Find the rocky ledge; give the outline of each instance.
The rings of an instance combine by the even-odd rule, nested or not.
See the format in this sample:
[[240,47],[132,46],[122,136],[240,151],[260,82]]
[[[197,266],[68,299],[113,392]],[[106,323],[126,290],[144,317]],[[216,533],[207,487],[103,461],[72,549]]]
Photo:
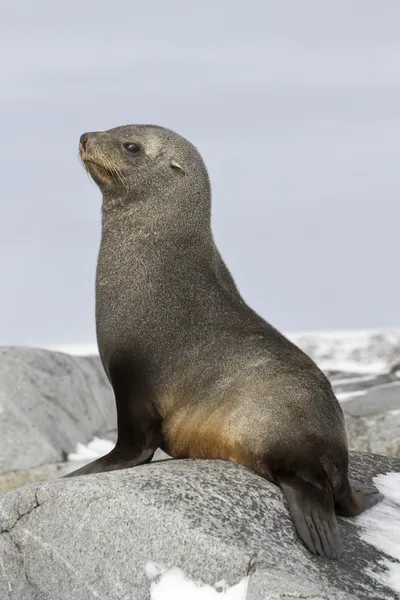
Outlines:
[[[224,579],[230,586],[249,576],[247,600],[268,600],[304,598],[338,600],[397,599],[395,575],[400,566],[390,551],[390,543],[373,545],[377,522],[386,525],[394,538],[400,515],[399,505],[390,497],[357,519],[338,519],[346,553],[340,561],[332,561],[311,555],[298,540],[279,489],[241,466],[223,461],[198,461],[180,460],[159,462],[127,470],[28,485],[0,496],[0,599],[5,600],[149,600],[150,582],[146,575],[146,565],[156,562],[168,568],[179,566],[190,578],[211,584]],[[352,477],[368,483],[379,474],[379,482],[400,472],[400,460],[356,453],[351,456]]]

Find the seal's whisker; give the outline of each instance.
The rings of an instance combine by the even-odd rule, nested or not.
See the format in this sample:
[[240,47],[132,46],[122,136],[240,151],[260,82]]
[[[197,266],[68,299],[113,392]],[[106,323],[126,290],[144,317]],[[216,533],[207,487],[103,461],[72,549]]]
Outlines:
[[116,166],[115,169],[116,174],[123,187],[126,189],[128,189],[127,180],[123,175],[120,169]]
[[111,157],[104,155],[104,159],[107,163],[107,165],[111,173],[115,178],[115,179],[121,183],[124,188],[127,188],[127,181],[125,177],[123,175],[116,161],[112,160]]
[[[98,147],[94,147],[92,150],[93,159],[101,165],[108,173],[114,181],[114,182],[119,183],[126,189],[128,188],[126,179],[123,175],[115,159],[106,154],[104,150]],[[90,170],[85,166],[86,169],[90,176]]]
[[107,154],[101,149],[97,149],[99,161],[103,164],[105,168],[109,173],[114,180],[118,182],[119,178],[117,173],[116,170],[116,166],[115,164]]

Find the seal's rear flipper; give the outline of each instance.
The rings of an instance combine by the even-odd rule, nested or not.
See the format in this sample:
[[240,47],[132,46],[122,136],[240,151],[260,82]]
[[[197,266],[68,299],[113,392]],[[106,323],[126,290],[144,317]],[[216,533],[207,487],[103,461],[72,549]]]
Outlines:
[[385,497],[375,489],[369,485],[359,482],[355,480],[346,478],[334,495],[336,513],[343,516],[351,517],[356,516],[380,502]]
[[116,447],[106,455],[94,461],[75,471],[63,476],[64,477],[71,477],[115,470],[133,467],[150,462],[153,457],[156,448],[154,449],[146,449],[132,455],[132,448],[126,450]]
[[334,510],[333,498],[330,490],[316,488],[310,484],[296,477],[286,479],[283,477],[279,479],[279,484],[287,501],[290,513],[299,536],[305,545],[312,553],[332,559],[338,559],[342,556],[343,550]]

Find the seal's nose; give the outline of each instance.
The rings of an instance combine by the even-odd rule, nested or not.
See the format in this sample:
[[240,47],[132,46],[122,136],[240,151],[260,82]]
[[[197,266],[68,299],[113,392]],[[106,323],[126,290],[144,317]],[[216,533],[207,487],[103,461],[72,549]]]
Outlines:
[[89,134],[85,133],[80,136],[80,145],[81,145],[83,150],[87,149],[86,148],[86,144],[88,139],[88,135]]

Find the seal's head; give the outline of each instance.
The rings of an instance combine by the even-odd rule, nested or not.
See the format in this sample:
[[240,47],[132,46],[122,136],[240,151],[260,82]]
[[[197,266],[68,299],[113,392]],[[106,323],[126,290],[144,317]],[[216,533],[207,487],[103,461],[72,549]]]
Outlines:
[[155,191],[159,194],[187,186],[209,185],[207,172],[201,157],[197,150],[189,141],[168,129],[152,125],[129,125],[117,127],[103,132],[84,133],[80,139],[79,149],[81,158],[86,169],[102,191],[104,197],[109,196],[127,197],[137,199]]

